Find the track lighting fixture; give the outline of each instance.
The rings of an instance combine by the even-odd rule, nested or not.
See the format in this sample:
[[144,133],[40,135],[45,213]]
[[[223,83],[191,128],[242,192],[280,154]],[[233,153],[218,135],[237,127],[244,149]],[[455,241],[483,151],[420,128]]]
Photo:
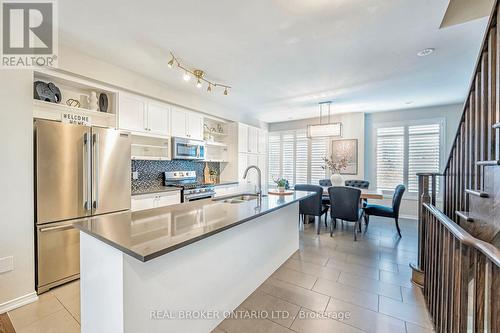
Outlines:
[[182,65],[172,52],[170,52],[171,58],[167,64],[169,68],[176,66],[184,71],[183,80],[187,82],[191,79],[192,75],[196,80],[196,87],[200,89],[203,85],[203,81],[204,82],[208,83],[207,92],[212,92],[212,89],[219,87],[224,88],[223,93],[226,97],[229,93],[230,86],[214,82],[209,80],[205,78],[205,73],[203,70],[195,69],[192,70],[187,68]]

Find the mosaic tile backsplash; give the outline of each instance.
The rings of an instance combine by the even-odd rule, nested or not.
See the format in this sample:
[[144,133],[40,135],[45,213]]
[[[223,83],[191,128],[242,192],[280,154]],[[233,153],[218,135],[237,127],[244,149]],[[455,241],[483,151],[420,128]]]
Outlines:
[[[139,172],[139,178],[136,180],[132,179],[132,193],[147,190],[153,190],[162,186],[164,181],[163,176],[163,172],[170,171],[196,171],[198,181],[203,182],[203,171],[205,164],[204,162],[196,162],[188,160],[155,161],[145,160],[132,160],[132,172],[136,171]],[[210,162],[208,164],[209,168],[214,170],[220,175],[220,163]]]

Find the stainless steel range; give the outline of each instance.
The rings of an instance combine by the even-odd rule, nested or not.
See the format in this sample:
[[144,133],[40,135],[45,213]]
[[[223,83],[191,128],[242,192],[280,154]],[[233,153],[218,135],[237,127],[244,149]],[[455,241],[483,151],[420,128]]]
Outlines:
[[196,172],[194,171],[176,171],[172,172],[164,172],[164,182],[165,186],[173,186],[178,187],[182,189],[181,194],[182,202],[186,202],[205,199],[214,197],[215,193],[213,185],[201,183],[197,181]]

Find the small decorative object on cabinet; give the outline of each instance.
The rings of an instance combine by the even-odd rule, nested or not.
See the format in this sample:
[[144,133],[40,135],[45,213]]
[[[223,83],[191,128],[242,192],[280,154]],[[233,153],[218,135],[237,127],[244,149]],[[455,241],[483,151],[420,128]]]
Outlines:
[[332,156],[329,158],[324,157],[323,159],[325,163],[325,166],[323,166],[323,169],[329,169],[332,173],[331,178],[332,186],[344,186],[345,182],[343,176],[339,173],[341,173],[341,171],[345,170],[348,164],[347,163],[347,158],[345,157],[341,157],[338,159],[336,159]]
[[50,89],[48,84],[46,82],[40,81],[35,81],[34,84],[34,97],[35,99],[53,103],[57,103],[57,98],[54,92]]
[[71,106],[69,107],[74,107],[79,108],[81,106],[80,102],[74,99],[71,99],[71,98],[66,101],[66,105]]
[[102,112],[107,112],[108,108],[108,98],[106,94],[105,93],[101,93],[99,96],[99,110]]
[[204,170],[204,183],[211,183],[210,174],[210,170],[208,166],[208,163],[205,163]]
[[97,111],[99,108],[98,100],[97,95],[98,94],[94,91],[93,90],[90,94],[90,104],[89,106],[90,110]]
[[60,90],[54,83],[50,82],[48,84],[48,88],[53,92],[56,99],[55,103],[60,103],[62,99],[62,94]]

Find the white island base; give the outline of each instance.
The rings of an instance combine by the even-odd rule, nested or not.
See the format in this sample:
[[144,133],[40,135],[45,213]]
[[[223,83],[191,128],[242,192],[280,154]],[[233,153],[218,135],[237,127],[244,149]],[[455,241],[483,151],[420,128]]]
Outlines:
[[[207,333],[214,329],[223,319],[224,312],[234,310],[283,263],[299,248],[298,213],[299,202],[291,204],[146,262],[141,261],[81,231],[81,333],[103,333],[172,332]],[[181,315],[188,315],[190,310],[194,316],[201,315],[218,316],[218,318],[183,319],[175,318]]]

